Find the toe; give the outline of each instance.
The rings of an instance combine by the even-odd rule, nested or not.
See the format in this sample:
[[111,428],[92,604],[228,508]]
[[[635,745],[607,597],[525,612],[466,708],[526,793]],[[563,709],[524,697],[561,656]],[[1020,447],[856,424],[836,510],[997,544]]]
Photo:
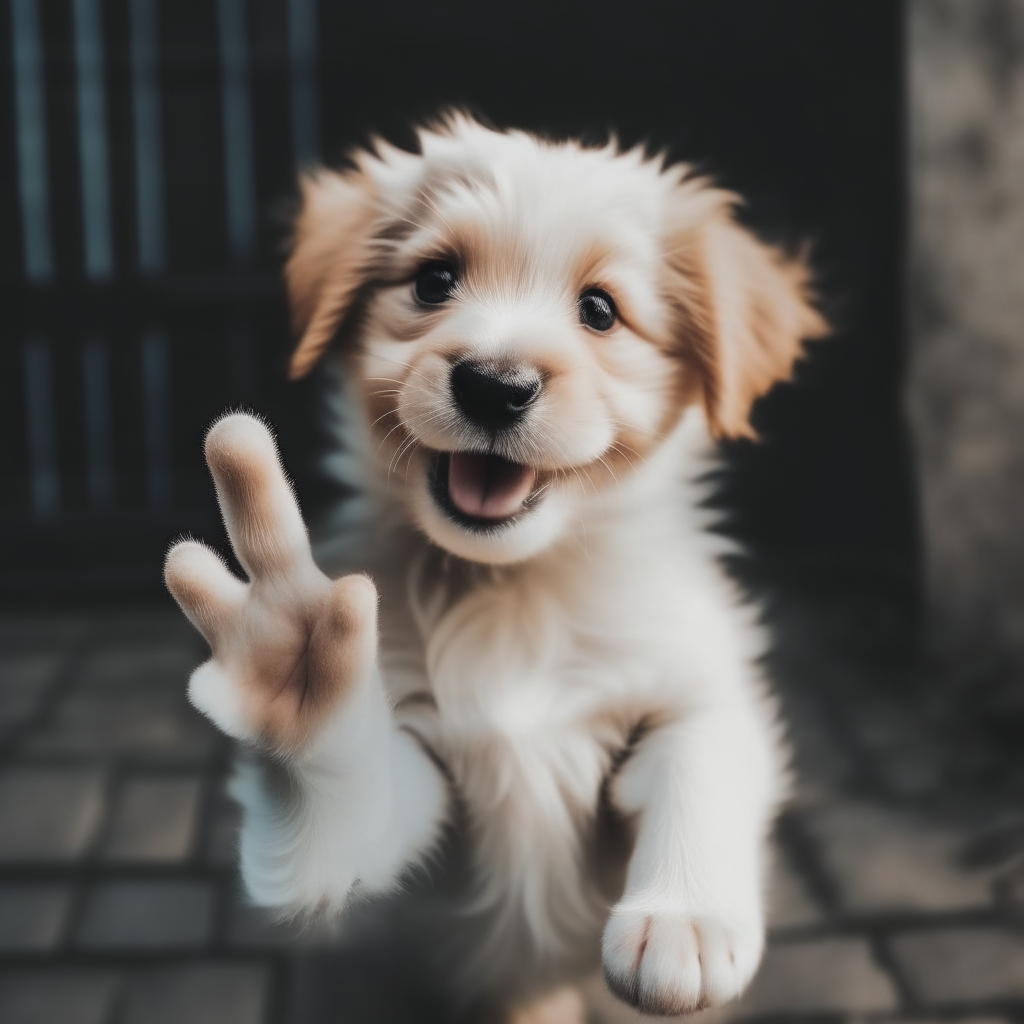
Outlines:
[[726,1002],[740,994],[756,968],[763,940],[759,928],[735,929],[717,918],[697,917],[683,913],[633,913],[620,911],[612,915],[605,932],[603,950],[605,977],[612,992],[644,1013],[662,1015],[682,1014]]
[[692,1011],[700,1007],[702,973],[699,934],[693,921],[686,915],[665,914],[653,916],[649,939],[640,969],[640,1003],[645,1013],[678,1014]]
[[737,995],[740,988],[733,936],[723,924],[714,920],[705,920],[699,925],[700,945],[700,955],[702,971],[701,990],[701,1001],[703,1005],[715,1005],[727,1001]]

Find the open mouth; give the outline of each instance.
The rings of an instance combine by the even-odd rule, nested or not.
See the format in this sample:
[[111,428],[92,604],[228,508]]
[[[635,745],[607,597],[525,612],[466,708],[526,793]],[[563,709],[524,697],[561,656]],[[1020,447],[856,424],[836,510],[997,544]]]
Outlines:
[[467,525],[478,527],[495,526],[511,519],[528,508],[536,491],[537,472],[534,468],[509,461],[497,455],[462,452],[437,454],[430,476],[431,491],[435,501],[453,518]]

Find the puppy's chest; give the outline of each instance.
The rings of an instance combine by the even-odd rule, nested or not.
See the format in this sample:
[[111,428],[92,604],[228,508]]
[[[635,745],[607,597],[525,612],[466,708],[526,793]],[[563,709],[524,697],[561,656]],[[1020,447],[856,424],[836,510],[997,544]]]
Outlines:
[[460,609],[424,640],[385,626],[382,651],[388,683],[395,696],[400,717],[420,733],[445,762],[472,811],[508,818],[552,818],[551,824],[568,830],[571,821],[589,817],[597,806],[601,785],[617,752],[623,748],[639,713],[626,698],[631,677],[643,669],[606,645],[600,651],[578,638],[555,609],[502,605],[484,600],[476,607]]
[[609,772],[650,702],[636,695],[653,695],[657,669],[642,656],[621,622],[599,627],[579,604],[539,587],[484,588],[450,605],[425,630],[399,601],[382,601],[381,650],[386,683],[396,703],[396,715],[423,738],[445,764],[473,828],[479,905],[513,911],[511,920],[525,921],[536,944],[551,951],[571,936],[595,935],[607,907],[608,867],[621,851],[606,842],[601,794]]

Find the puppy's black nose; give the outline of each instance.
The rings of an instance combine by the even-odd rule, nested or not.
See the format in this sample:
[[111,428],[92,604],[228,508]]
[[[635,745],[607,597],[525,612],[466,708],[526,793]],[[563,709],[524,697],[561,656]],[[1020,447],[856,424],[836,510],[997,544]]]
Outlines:
[[493,432],[509,427],[522,416],[540,392],[541,380],[534,372],[505,368],[482,362],[463,361],[452,369],[450,378],[452,394],[458,407],[470,421]]

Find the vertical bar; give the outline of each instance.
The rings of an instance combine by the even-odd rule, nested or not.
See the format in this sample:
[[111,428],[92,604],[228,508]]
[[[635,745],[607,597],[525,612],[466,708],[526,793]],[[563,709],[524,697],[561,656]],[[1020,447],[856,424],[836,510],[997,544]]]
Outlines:
[[253,348],[253,341],[251,332],[247,326],[235,325],[228,329],[227,340],[228,381],[230,399],[236,401],[253,400],[255,380]]
[[317,21],[316,0],[287,0],[289,43],[291,110],[293,155],[296,166],[310,165],[319,159],[318,105],[315,81],[316,69],[316,41]]
[[248,85],[248,56],[246,40],[246,0],[217,0],[218,26],[221,68],[225,171],[225,186],[229,250],[236,261],[244,261],[252,255],[255,245],[254,190],[252,159],[251,115]]
[[35,338],[26,341],[24,347],[24,381],[32,499],[34,513],[38,519],[52,518],[59,511],[60,489],[52,382],[52,363],[49,342]]
[[36,0],[10,0],[12,31],[15,118],[16,122],[18,174],[22,224],[25,276],[33,283],[42,283],[52,278],[54,265],[51,238],[48,167],[42,46]]
[[164,512],[169,504],[171,490],[169,408],[169,372],[167,339],[161,332],[151,331],[143,335],[141,347],[144,434],[147,464],[147,482],[150,507],[155,511]]
[[157,0],[129,0],[131,81],[135,171],[137,260],[140,273],[149,276],[158,276],[165,269],[165,231],[163,201],[161,114],[159,83],[159,56]]
[[95,510],[109,508],[113,501],[114,483],[111,442],[109,383],[109,360],[106,342],[92,337],[84,343],[81,353],[81,360],[89,498],[91,507]]
[[86,276],[95,281],[106,279],[113,273],[113,258],[110,211],[109,165],[105,90],[103,78],[104,58],[100,0],[72,0],[76,78],[81,195],[84,226],[84,260]]

